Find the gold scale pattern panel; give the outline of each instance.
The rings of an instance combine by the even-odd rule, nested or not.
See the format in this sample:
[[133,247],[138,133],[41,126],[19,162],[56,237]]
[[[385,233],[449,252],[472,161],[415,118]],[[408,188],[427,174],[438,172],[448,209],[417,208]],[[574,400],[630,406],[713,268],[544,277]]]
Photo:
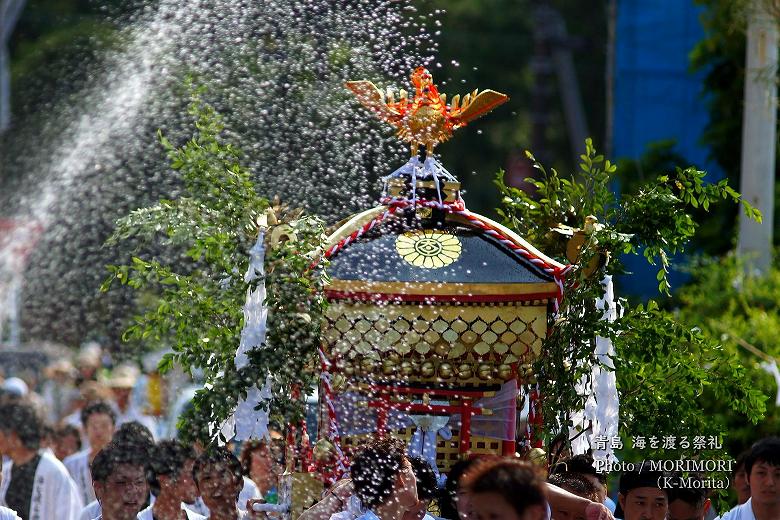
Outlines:
[[547,301],[498,304],[427,305],[421,304],[370,304],[342,301],[332,301],[327,310],[323,336],[326,349],[348,375],[355,373],[366,375],[380,371],[389,377],[397,371],[413,380],[453,379],[463,382],[477,382],[495,378],[506,380],[508,365],[515,362],[529,363],[540,353],[547,326]]

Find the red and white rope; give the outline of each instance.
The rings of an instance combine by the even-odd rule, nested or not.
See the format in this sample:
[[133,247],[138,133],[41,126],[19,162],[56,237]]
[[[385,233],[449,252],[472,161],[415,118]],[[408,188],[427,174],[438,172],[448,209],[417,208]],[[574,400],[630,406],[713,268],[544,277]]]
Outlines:
[[321,347],[318,351],[321,363],[321,372],[320,377],[324,395],[324,401],[328,415],[328,436],[334,446],[337,456],[337,465],[342,474],[346,474],[347,469],[344,463],[345,458],[341,446],[335,407],[333,400],[334,393],[331,385],[330,372],[331,362],[326,356]]
[[390,216],[394,215],[398,210],[412,206],[418,206],[438,209],[461,216],[466,219],[474,226],[480,229],[486,234],[552,276],[558,288],[558,293],[553,303],[555,312],[557,315],[564,291],[564,280],[567,273],[572,269],[574,265],[568,265],[561,267],[551,264],[528,249],[517,243],[505,235],[498,229],[486,222],[478,215],[467,210],[462,200],[449,203],[433,200],[394,198],[387,198],[380,201],[387,206],[386,210],[328,249],[324,256],[329,259],[370,231],[378,226]]

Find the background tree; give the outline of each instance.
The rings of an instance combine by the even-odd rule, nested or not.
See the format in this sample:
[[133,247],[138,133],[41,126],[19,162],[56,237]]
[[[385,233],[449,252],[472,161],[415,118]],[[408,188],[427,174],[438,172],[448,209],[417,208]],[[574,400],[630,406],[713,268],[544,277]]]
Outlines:
[[[107,244],[114,248],[129,239],[184,251],[187,259],[172,261],[170,255],[136,255],[125,265],[109,266],[110,275],[103,285],[104,292],[115,286],[130,286],[145,303],[124,332],[123,339],[151,346],[171,346],[174,352],[165,356],[159,367],[164,373],[177,364],[189,372],[201,370],[206,386],[195,394],[194,407],[186,414],[186,427],[180,428],[185,437],[208,442],[218,435],[221,426],[254,383],[261,388],[270,375],[274,397],[269,408],[281,425],[302,418],[301,402],[293,396],[309,394],[316,377],[319,330],[324,304],[322,266],[312,268],[325,234],[321,220],[296,214],[286,225],[288,241],[269,244],[265,262],[266,305],[269,310],[268,331],[264,344],[249,353],[250,365],[237,370],[234,360],[244,324],[243,307],[247,293],[258,281],[246,283],[243,276],[249,264],[249,252],[259,233],[258,218],[271,205],[267,199],[259,196],[249,171],[240,164],[241,152],[224,140],[222,123],[212,107],[203,104],[195,92],[188,111],[197,129],[193,138],[178,148],[161,136],[173,169],[179,172],[185,184],[180,197],[134,211],[119,221]],[[284,219],[283,210],[276,207],[275,214]]]
[[[532,182],[537,189],[538,200],[518,189],[506,186],[500,173],[497,182],[503,197],[499,212],[504,222],[546,253],[564,262],[567,257],[567,235],[584,233],[584,241],[575,257],[579,268],[567,279],[564,302],[544,347],[547,353],[534,366],[542,395],[546,431],[553,436],[572,427],[570,411],[583,409],[584,399],[576,387],[583,378],[591,378],[590,366],[599,362],[594,354],[595,336],[610,337],[616,347],[615,368],[620,399],[621,434],[625,440],[632,435],[726,435],[727,421],[707,414],[703,405],[711,399],[728,412],[754,424],[764,416],[766,396],[753,386],[743,366],[735,362],[719,343],[659,308],[656,302],[636,305],[622,299],[618,302],[623,315],[611,323],[601,319],[603,312],[595,303],[602,294],[602,276],[624,273],[622,254],[640,254],[658,267],[659,292],[668,296],[670,288],[667,278],[672,255],[682,252],[699,227],[691,212],[699,208],[708,210],[723,199],[741,203],[746,213],[755,219],[761,216],[723,181],[707,185],[703,180],[705,173],[694,168],[677,168],[640,184],[633,193],[621,193],[619,200],[609,188],[617,167],[597,154],[588,139],[578,175],[562,175],[533,161],[541,176]],[[688,456],[698,453],[689,446]],[[588,216],[596,216],[596,224]]]

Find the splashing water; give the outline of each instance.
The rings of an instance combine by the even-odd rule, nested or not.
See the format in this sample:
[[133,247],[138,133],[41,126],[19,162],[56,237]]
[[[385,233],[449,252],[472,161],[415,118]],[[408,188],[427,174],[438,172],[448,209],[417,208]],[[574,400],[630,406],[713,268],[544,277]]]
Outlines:
[[[91,65],[94,79],[76,97],[46,109],[52,116],[38,130],[49,139],[19,142],[5,169],[25,174],[2,206],[15,208],[14,221],[37,225],[44,230],[28,262],[25,277],[23,307],[25,335],[75,343],[96,334],[118,343],[119,325],[130,294],[97,295],[105,264],[127,261],[127,250],[101,248],[117,217],[162,198],[175,198],[179,181],[170,170],[153,134],[158,127],[176,143],[192,135],[190,123],[185,116],[182,80],[187,74],[208,88],[207,98],[224,117],[229,137],[245,152],[244,161],[255,174],[260,194],[303,206],[333,220],[371,203],[378,193],[374,182],[397,162],[402,150],[387,143],[388,132],[355,107],[342,86],[345,79],[366,78],[404,86],[409,69],[431,62],[437,47],[427,30],[427,20],[407,1],[342,0],[338,1],[304,0],[183,2],[166,0],[142,7],[119,32],[117,48],[107,52],[99,63]],[[9,266],[19,261],[14,248],[0,246],[1,280],[11,280]],[[7,301],[11,283],[0,284],[0,301]],[[8,322],[8,305],[0,313],[0,323]],[[17,243],[23,238],[12,235],[5,243]]]

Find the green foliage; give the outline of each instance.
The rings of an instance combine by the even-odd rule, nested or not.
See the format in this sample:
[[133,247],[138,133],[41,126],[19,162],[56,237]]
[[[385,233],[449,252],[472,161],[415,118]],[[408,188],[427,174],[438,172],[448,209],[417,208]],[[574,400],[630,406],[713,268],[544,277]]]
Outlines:
[[271,410],[284,423],[302,415],[301,403],[291,398],[299,389],[305,393],[311,388],[318,344],[320,316],[324,305],[321,288],[324,281],[323,270],[310,267],[325,235],[321,220],[311,217],[297,217],[284,224],[288,240],[273,244],[266,252],[266,304],[269,310],[268,332],[264,346],[250,354],[250,366],[237,371],[233,362],[243,324],[242,308],[248,291],[255,285],[244,283],[243,274],[248,266],[248,251],[259,235],[258,218],[269,206],[269,201],[257,195],[249,172],[240,165],[240,152],[220,137],[223,127],[215,111],[201,101],[199,92],[193,90],[189,113],[195,119],[196,135],[179,148],[160,135],[172,168],[178,171],[185,184],[181,198],[161,201],[152,207],[139,209],[119,220],[107,246],[138,237],[185,250],[186,260],[168,266],[153,258],[134,257],[128,265],[109,266],[110,275],[103,285],[104,292],[117,283],[157,295],[156,305],[134,319],[123,335],[125,340],[172,346],[174,353],[166,355],[158,367],[165,372],[178,363],[186,370],[202,369],[206,388],[197,393],[184,431],[190,438],[211,439],[253,383],[262,386],[268,374],[274,374]]
[[562,235],[549,232],[561,224],[571,227],[584,225],[588,216],[596,217],[599,223],[585,230],[587,238],[577,263],[585,265],[595,254],[603,254],[608,260],[607,273],[624,273],[618,253],[642,253],[650,264],[661,263],[658,273],[659,291],[668,295],[670,287],[667,279],[670,256],[683,251],[685,244],[695,235],[698,225],[689,212],[699,208],[708,211],[711,204],[723,199],[741,203],[747,216],[760,221],[761,214],[731,188],[725,180],[710,185],[704,182],[705,172],[692,167],[683,169],[678,167],[673,173],[662,175],[640,187],[635,194],[623,194],[618,202],[608,184],[617,167],[601,155],[597,155],[591,140],[586,139],[586,154],[581,155],[580,177],[562,177],[555,169],[547,170],[527,151],[527,155],[541,175],[539,179],[527,179],[537,190],[535,196],[517,188],[507,186],[503,181],[503,172],[499,172],[496,182],[503,197],[499,215],[512,227],[548,253],[561,259],[566,258],[566,241],[561,239]]
[[[595,301],[603,295],[602,278],[624,272],[621,254],[642,254],[651,264],[660,264],[657,277],[661,294],[669,294],[668,274],[671,256],[682,251],[697,231],[698,223],[691,214],[697,210],[707,211],[719,201],[740,202],[749,217],[760,220],[761,215],[724,181],[712,184],[704,182],[705,173],[695,168],[679,168],[639,185],[634,193],[623,193],[618,199],[609,188],[617,167],[598,153],[588,139],[578,175],[561,176],[555,169],[547,170],[528,153],[541,175],[529,181],[537,190],[534,196],[505,184],[500,173],[496,182],[503,197],[499,213],[505,223],[543,251],[563,262],[574,261],[579,267],[567,277],[563,303],[544,348],[547,354],[536,362],[535,369],[541,389],[547,431],[551,435],[570,426],[569,412],[583,408],[584,402],[575,385],[591,377],[591,366],[598,361],[593,354],[596,336],[612,338],[616,352],[614,362],[621,403],[621,432],[626,439],[633,434],[656,435],[668,434],[717,435],[724,433],[724,421],[714,421],[702,412],[702,400],[712,398],[755,423],[763,416],[765,395],[753,388],[742,366],[733,362],[722,346],[693,327],[682,324],[654,302],[634,307],[624,300],[617,302],[622,314],[614,323],[602,319],[603,313]],[[579,248],[574,247],[578,238],[583,242]]]
[[[746,266],[733,254],[720,259],[698,258],[688,268],[692,277],[691,282],[682,287],[675,295],[679,318],[682,322],[699,327],[703,335],[711,340],[722,343],[727,356],[745,366],[747,371],[744,377],[751,382],[756,390],[772,396],[776,395],[777,389],[774,379],[759,366],[772,358],[780,361],[780,349],[776,343],[780,333],[780,270],[777,263],[761,278],[746,276]],[[758,427],[746,424],[738,417],[725,416],[723,410],[713,403],[704,402],[705,410],[714,417],[719,417],[728,422],[732,452],[737,453],[745,449],[760,436],[774,434],[780,427],[780,410],[776,407],[770,407],[767,417]]]

